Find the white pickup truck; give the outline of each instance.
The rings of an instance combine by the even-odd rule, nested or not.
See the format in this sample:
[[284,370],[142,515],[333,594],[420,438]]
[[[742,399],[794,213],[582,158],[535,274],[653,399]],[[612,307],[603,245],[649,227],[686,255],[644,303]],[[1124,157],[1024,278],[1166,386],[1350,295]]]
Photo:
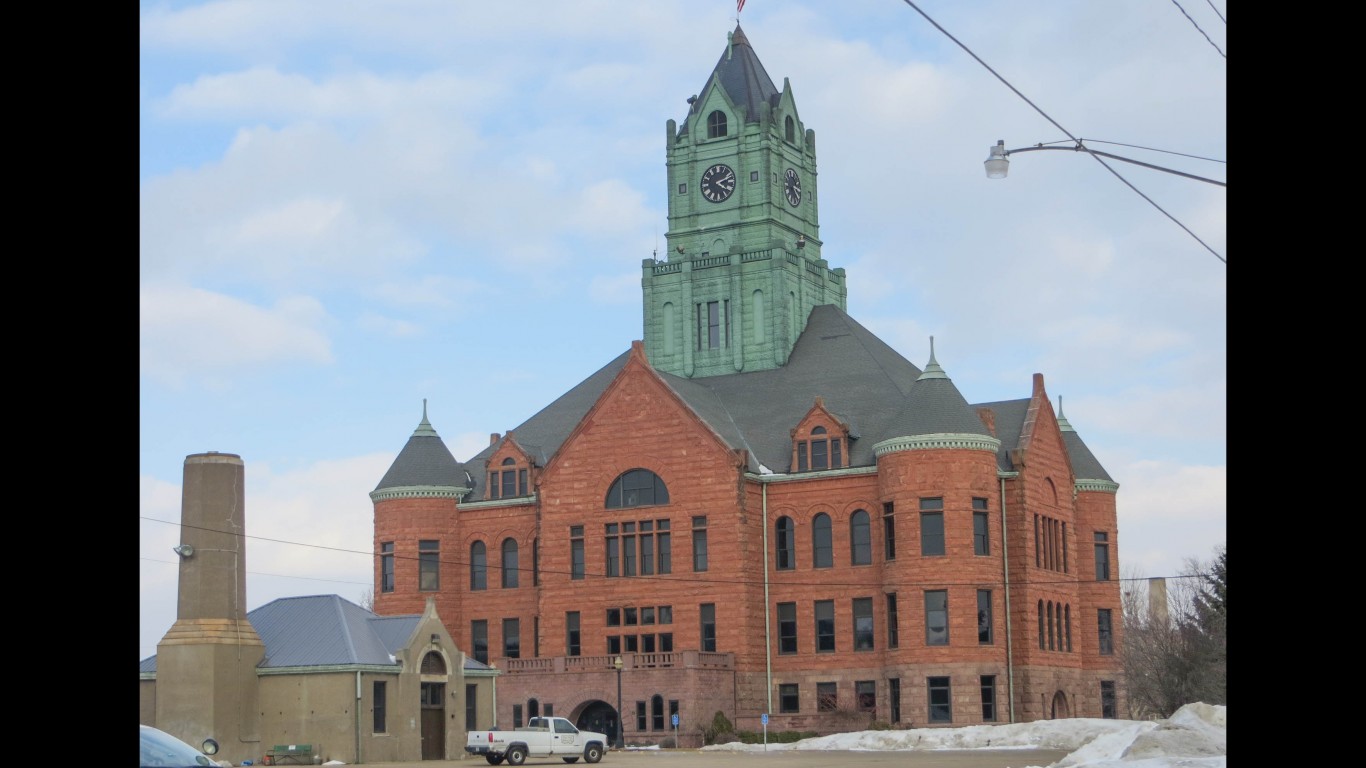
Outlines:
[[467,732],[467,753],[484,756],[490,765],[500,765],[505,759],[510,766],[520,766],[530,757],[561,757],[565,763],[576,763],[581,756],[587,763],[598,763],[602,758],[609,738],[602,733],[581,731],[564,717],[536,717],[530,719],[528,726],[507,730],[484,730]]

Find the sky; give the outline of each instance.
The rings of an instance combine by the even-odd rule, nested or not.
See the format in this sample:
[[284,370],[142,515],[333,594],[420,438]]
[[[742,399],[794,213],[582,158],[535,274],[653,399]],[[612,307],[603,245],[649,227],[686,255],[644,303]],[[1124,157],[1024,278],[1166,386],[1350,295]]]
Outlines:
[[[175,619],[181,483],[185,456],[210,451],[239,454],[245,462],[248,608],[285,596],[336,594],[361,604],[371,589],[373,507],[369,495],[426,413],[457,460],[466,460],[643,338],[641,262],[661,249],[667,227],[665,123],[685,118],[688,97],[700,93],[737,23],[736,0],[452,2],[448,0],[324,3],[294,0],[140,3],[139,84],[139,659],[150,655]],[[988,148],[1074,145],[1226,182],[1226,38],[1224,0],[1049,0],[1024,7],[1006,0],[747,0],[738,21],[774,83],[790,82],[801,120],[816,133],[823,257],[848,271],[848,314],[921,368],[934,355],[970,404],[1029,397],[1033,373],[1118,485],[1117,571],[1124,579],[1178,575],[1193,560],[1208,562],[1226,538],[1226,188],[1144,166],[1056,150],[1013,154],[1007,179],[986,178]]]
[[[1075,768],[1227,768],[1226,706],[1195,703],[1182,707],[1165,721],[1141,721],[1089,718],[1072,718],[990,726],[984,725],[956,727],[854,732],[813,738],[787,744],[749,745],[738,742],[702,748],[706,751],[863,750],[1006,749],[1041,748],[1072,751],[1053,765]],[[1014,768],[1042,768],[1032,762]]]

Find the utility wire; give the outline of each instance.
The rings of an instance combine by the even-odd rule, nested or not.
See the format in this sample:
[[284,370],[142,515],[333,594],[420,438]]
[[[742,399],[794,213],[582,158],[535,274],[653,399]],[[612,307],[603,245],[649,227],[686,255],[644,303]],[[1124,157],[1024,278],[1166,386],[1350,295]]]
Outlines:
[[[1171,154],[1189,158],[1224,164],[1226,164],[1226,161],[1212,158],[1172,151],[1130,144],[1092,139],[1086,139],[1082,138],[1077,141],[1096,143],[1100,143],[1128,147],[1141,150]],[[1039,145],[1043,146],[1067,143],[1071,140],[1058,140],[1050,142],[1044,142]]]
[[1221,22],[1227,23],[1225,18],[1223,16],[1213,4],[1212,0],[1205,0],[1210,7],[1215,13],[1220,18]]
[[[714,584],[760,586],[763,580],[709,578],[704,571],[680,575],[668,574],[637,574],[629,576],[608,576],[604,570],[584,573],[584,580],[611,579],[649,579],[653,581],[686,584]],[[870,583],[864,580],[850,581],[802,580],[805,575],[820,576],[812,571],[793,570],[774,571],[768,583],[786,587],[852,588],[870,587]],[[358,555],[372,558],[381,554],[394,556],[395,561],[420,562],[422,557],[393,553],[381,553],[254,536],[199,526],[182,526],[215,533],[228,533],[243,538]],[[907,587],[1004,586],[1004,581],[989,580],[892,582],[877,585]],[[1085,582],[1080,577],[1051,579],[1031,578],[1024,582],[1031,586],[1074,585]],[[1145,582],[1152,578],[1178,579],[1205,578],[1208,574],[1198,573],[1159,577],[1114,578],[1109,581],[1122,582]],[[518,567],[512,570],[534,576],[541,575],[572,576],[570,571]],[[438,557],[437,562],[443,565],[457,566],[463,571],[471,565],[470,561],[460,558]],[[336,579],[313,579],[313,580],[372,586],[368,583]],[[177,565],[175,561],[141,557],[145,561]],[[486,567],[486,574],[495,576],[501,573],[501,568]],[[178,525],[169,521],[142,516],[143,520]],[[283,576],[248,570],[248,575],[267,576]],[[312,577],[287,576],[291,578],[311,579]]]
[[[1075,142],[1082,141],[1075,137],[1000,75],[970,49],[931,18],[911,0],[903,0],[906,4],[922,15],[927,21],[944,34],[995,76],[1013,92],[1037,111],[1041,115]],[[1226,259],[1206,243],[1181,222],[1136,187],[1102,159],[1081,144],[1081,148],[1127,186],[1184,230],[1222,262],[1227,263]]]
[[1205,38],[1217,52],[1226,59],[1227,58],[1223,51],[1218,47],[1190,16],[1180,4],[1177,0],[1171,0],[1191,23]]

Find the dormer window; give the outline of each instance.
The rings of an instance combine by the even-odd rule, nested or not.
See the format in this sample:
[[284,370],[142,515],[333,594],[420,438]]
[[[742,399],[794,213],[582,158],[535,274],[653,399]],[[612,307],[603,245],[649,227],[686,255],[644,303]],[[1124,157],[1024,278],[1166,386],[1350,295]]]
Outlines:
[[843,439],[838,434],[831,435],[824,426],[816,426],[811,429],[808,440],[797,440],[794,446],[796,471],[800,472],[841,468],[844,464]]
[[727,119],[725,113],[719,110],[710,113],[707,118],[708,134],[709,139],[719,138],[727,136]]
[[529,484],[528,469],[524,466],[518,466],[518,461],[510,456],[502,460],[500,470],[489,471],[488,497],[492,499],[501,498],[509,498],[529,495]]

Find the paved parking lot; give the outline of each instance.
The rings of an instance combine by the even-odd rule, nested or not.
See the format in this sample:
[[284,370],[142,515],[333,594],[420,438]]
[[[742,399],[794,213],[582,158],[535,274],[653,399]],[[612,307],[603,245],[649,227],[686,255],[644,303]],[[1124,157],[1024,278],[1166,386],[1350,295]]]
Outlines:
[[[842,751],[791,750],[764,752],[704,751],[683,749],[679,750],[610,750],[594,768],[780,768],[922,768],[1027,768],[1031,766],[1046,767],[1067,755],[1067,751],[1042,749],[996,750]],[[370,768],[472,768],[489,765],[484,759],[471,756],[460,760],[437,760],[391,763],[365,763]],[[526,760],[525,766],[545,766],[566,768],[561,759],[533,759]],[[583,768],[586,764],[580,759],[573,768]],[[504,762],[499,768],[508,768]]]

